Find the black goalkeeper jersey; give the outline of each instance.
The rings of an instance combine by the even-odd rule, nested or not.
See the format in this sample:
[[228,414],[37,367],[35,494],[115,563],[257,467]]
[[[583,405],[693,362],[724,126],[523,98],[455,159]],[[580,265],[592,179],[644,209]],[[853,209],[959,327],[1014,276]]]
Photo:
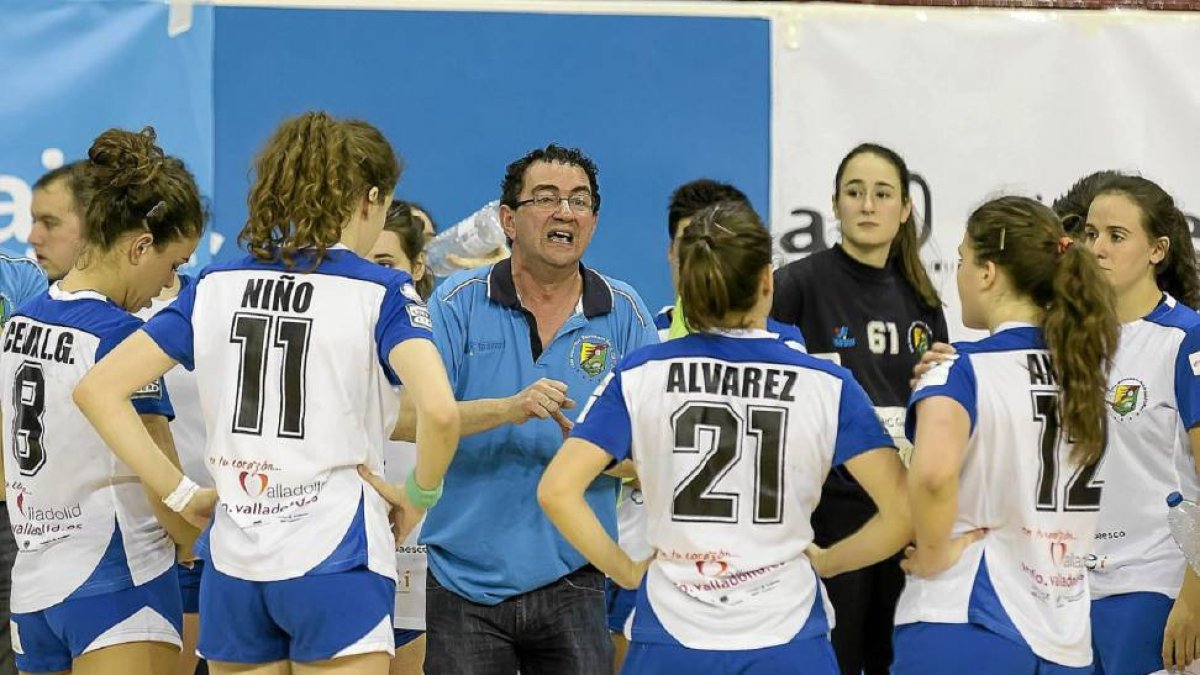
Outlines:
[[[895,258],[882,270],[853,260],[838,244],[831,248],[786,265],[776,271],[772,316],[781,322],[796,325],[805,337],[810,355],[832,355],[854,375],[877,407],[905,407],[909,398],[912,369],[932,342],[948,342],[948,333],[943,310],[928,308],[904,277]],[[854,532],[876,512],[870,499],[842,468],[831,473],[824,487],[821,502],[812,519],[818,545],[826,546]]]

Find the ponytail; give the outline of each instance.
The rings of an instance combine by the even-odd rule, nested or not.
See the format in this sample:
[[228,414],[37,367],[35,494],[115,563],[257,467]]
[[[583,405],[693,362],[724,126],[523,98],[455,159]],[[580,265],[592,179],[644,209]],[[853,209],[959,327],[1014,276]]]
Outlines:
[[1059,415],[1060,428],[1074,442],[1073,459],[1087,465],[1100,460],[1105,446],[1107,378],[1118,342],[1119,324],[1116,317],[1114,293],[1092,253],[1073,243],[1066,234],[1059,219],[1047,206],[1029,198],[1008,196],[994,199],[977,208],[968,219],[967,233],[977,261],[991,261],[1006,271],[1013,289],[1044,309],[1043,335],[1062,394]]
[[701,331],[717,328],[739,328],[743,325],[730,325],[730,313],[748,312],[755,305],[761,276],[771,265],[771,237],[759,218],[748,205],[735,202],[722,202],[700,211],[678,237],[679,275],[679,290],[685,319],[692,330]]
[[327,249],[339,242],[344,225],[372,188],[376,189],[381,200],[392,192],[400,175],[400,164],[391,146],[379,131],[367,123],[353,120],[339,121],[322,112],[310,112],[282,122],[256,159],[255,180],[248,198],[248,220],[238,238],[256,258],[266,261],[281,260],[290,267],[294,264],[296,255],[304,249],[315,249],[314,266],[323,258]]
[[1090,252],[1078,245],[1067,245],[1053,271],[1051,299],[1047,306],[1043,324],[1043,333],[1062,392],[1060,419],[1063,429],[1074,442],[1073,460],[1083,464],[1093,464],[1101,458],[1105,445],[1107,418],[1106,402],[1107,376],[1119,337],[1119,329],[1114,310],[1115,302],[1112,289]]

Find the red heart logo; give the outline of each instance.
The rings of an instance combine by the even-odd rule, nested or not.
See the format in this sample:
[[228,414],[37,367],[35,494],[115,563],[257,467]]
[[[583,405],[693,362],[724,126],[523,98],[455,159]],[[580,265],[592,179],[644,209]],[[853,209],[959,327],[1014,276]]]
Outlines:
[[707,577],[715,577],[724,575],[729,570],[729,565],[726,561],[699,560],[695,562],[698,573]]
[[261,473],[252,473],[243,471],[239,475],[239,481],[242,488],[245,493],[252,498],[256,498],[263,494],[268,484],[268,479],[266,475]]

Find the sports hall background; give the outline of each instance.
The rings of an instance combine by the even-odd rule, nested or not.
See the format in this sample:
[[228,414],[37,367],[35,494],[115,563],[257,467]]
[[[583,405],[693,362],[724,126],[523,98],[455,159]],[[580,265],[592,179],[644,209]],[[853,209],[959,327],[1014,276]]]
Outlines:
[[667,195],[679,184],[702,175],[735,183],[771,221],[782,261],[809,253],[838,240],[829,202],[836,161],[858,141],[873,140],[899,149],[919,178],[912,187],[916,207],[926,218],[924,255],[950,304],[947,320],[960,336],[951,264],[970,207],[1001,191],[1053,198],[1080,176],[1100,168],[1137,169],[1177,196],[1196,225],[1200,205],[1200,11],[1184,0],[1120,3],[1099,1],[962,3],[940,0],[920,6],[769,2],[624,2],[612,0],[352,0],[303,2],[225,0],[209,3],[115,0],[0,0],[0,249],[27,252],[30,186],[45,169],[82,156],[95,134],[111,126],[155,125],[164,148],[189,162],[213,208],[210,232],[197,253],[197,264],[234,257],[253,153],[282,117],[316,107],[369,120],[384,130],[407,164],[397,194],[423,203],[444,228],[497,196],[505,163],[550,140],[583,148],[599,163],[603,208],[587,262],[634,285],[653,308],[669,301],[665,222]]

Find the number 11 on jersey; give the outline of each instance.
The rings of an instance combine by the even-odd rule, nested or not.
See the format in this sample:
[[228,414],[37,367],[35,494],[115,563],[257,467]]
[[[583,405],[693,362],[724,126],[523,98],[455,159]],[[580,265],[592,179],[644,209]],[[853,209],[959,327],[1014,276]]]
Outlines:
[[269,347],[275,347],[282,351],[283,361],[279,385],[281,394],[277,437],[303,439],[305,431],[306,371],[312,325],[311,318],[282,317],[253,313],[239,312],[234,315],[229,342],[238,344],[241,352],[238,380],[237,407],[234,414],[232,433],[262,435],[265,381],[268,367]]

